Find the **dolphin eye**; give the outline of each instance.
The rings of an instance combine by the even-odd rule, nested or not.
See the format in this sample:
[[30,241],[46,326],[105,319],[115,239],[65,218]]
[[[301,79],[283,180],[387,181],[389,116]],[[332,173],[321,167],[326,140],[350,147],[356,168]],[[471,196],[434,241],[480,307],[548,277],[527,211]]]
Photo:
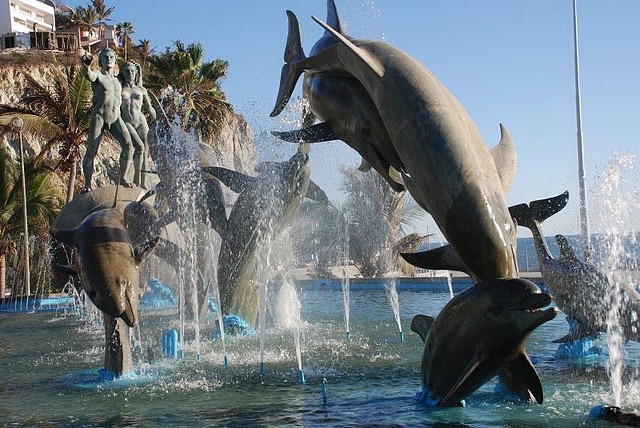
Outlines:
[[362,128],[361,129],[361,133],[362,135],[367,137],[370,136],[371,133],[369,128],[368,127],[364,127]]

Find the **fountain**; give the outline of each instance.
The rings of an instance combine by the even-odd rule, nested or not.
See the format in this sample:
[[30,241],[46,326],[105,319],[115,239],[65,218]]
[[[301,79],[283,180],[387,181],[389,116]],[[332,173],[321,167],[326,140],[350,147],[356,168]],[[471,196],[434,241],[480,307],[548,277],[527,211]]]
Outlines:
[[[202,171],[226,177],[221,169],[200,169],[196,160],[197,146],[192,139],[185,144],[169,144],[164,150],[187,149],[185,170],[174,160],[163,165],[173,171],[163,186],[183,185],[167,193],[158,192],[157,199],[183,197],[175,204],[195,216],[191,218],[164,211],[164,221],[178,219],[179,226],[164,224],[162,241],[145,269],[153,270],[162,263],[180,267],[176,276],[166,275],[178,298],[178,306],[139,309],[143,325],[135,331],[134,370],[128,376],[97,382],[78,382],[76,374],[94,370],[103,348],[104,332],[92,318],[65,313],[0,314],[0,342],[7,351],[0,360],[0,372],[4,373],[0,387],[7,390],[0,405],[0,424],[31,425],[45,421],[51,426],[84,425],[293,425],[297,426],[336,425],[441,425],[481,423],[485,426],[556,424],[572,426],[583,424],[594,401],[609,402],[609,376],[614,380],[616,405],[637,406],[640,401],[640,386],[632,381],[622,395],[622,380],[640,356],[639,343],[615,344],[625,351],[612,355],[609,366],[596,361],[586,367],[554,358],[554,340],[567,319],[563,314],[532,331],[527,351],[536,367],[546,394],[543,406],[506,402],[495,395],[492,383],[486,383],[465,399],[467,406],[434,410],[417,404],[413,397],[420,389],[419,374],[422,343],[415,334],[404,338],[401,326],[418,313],[439,313],[453,297],[454,284],[466,289],[470,285],[448,275],[446,281],[397,278],[358,288],[348,275],[349,255],[348,223],[345,227],[344,267],[340,290],[321,283],[295,283],[288,274],[274,275],[251,268],[251,280],[235,288],[215,280],[220,276],[213,259],[195,249],[215,247],[217,238],[208,226],[203,227],[198,192]],[[226,335],[224,326],[235,308],[247,309],[228,296],[240,287],[256,306],[242,312],[252,329],[257,314],[258,334]],[[283,269],[269,263],[280,242],[274,237],[256,257],[258,264],[268,271]],[[389,340],[387,332],[389,302],[402,340]],[[216,299],[215,314],[207,310],[210,295]],[[350,338],[351,325],[357,328],[358,337]],[[389,170],[389,185],[399,187]],[[611,325],[614,330],[617,313],[613,312]],[[158,141],[175,142],[162,136]],[[269,226],[257,234],[268,233]],[[243,223],[233,225],[239,231]]]

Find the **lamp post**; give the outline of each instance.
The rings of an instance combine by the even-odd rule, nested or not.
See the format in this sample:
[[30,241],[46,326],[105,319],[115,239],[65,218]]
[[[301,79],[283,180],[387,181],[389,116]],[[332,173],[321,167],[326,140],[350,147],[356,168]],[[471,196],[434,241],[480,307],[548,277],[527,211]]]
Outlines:
[[577,7],[576,0],[573,0],[573,23],[574,45],[574,65],[576,100],[577,138],[578,162],[578,179],[579,185],[581,233],[583,240],[585,258],[587,262],[591,252],[591,240],[589,223],[587,209],[587,199],[585,171],[583,149],[582,120],[581,109],[580,79],[578,34],[578,28]]
[[23,200],[23,217],[24,235],[25,269],[24,273],[25,277],[25,287],[27,298],[30,294],[30,276],[29,253],[29,244],[28,240],[29,238],[27,216],[27,205],[26,184],[25,175],[24,152],[22,134],[22,129],[24,124],[22,118],[18,117],[14,117],[11,121],[11,124],[14,130],[18,133],[20,150],[21,176]]

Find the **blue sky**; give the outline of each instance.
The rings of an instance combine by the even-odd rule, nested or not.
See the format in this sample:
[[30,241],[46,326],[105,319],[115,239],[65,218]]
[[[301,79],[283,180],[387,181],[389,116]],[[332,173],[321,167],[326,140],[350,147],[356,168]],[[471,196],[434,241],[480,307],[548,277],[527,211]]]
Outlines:
[[[515,180],[506,200],[510,205],[550,196],[569,190],[571,195],[568,207],[544,224],[544,234],[579,233],[575,89],[574,82],[572,0],[335,0],[345,32],[353,37],[381,39],[404,50],[432,70],[462,103],[478,126],[488,146],[493,147],[499,140],[499,123],[504,123],[512,134],[518,153],[518,166]],[[323,32],[311,19],[311,14],[325,19],[325,0],[286,0],[213,2],[209,0],[170,1],[108,0],[106,5],[115,7],[113,22],[131,21],[135,28],[134,41],[149,39],[159,52],[179,38],[186,43],[202,42],[209,60],[222,57],[230,62],[229,75],[222,85],[235,109],[246,117],[254,130],[261,156],[277,159],[288,157],[294,147],[265,136],[271,129],[291,129],[294,125],[280,118],[268,118],[277,93],[287,29],[285,10],[290,9],[299,17],[306,53]],[[593,232],[602,231],[605,225],[599,220],[603,196],[599,190],[612,153],[640,152],[640,0],[578,0],[583,132],[591,228]],[[339,203],[340,166],[360,164],[357,154],[342,142],[334,142],[312,146],[312,178],[328,191],[331,199]],[[86,5],[88,1],[68,1],[69,6]],[[438,231],[432,222],[427,223],[430,232]],[[283,116],[297,119],[295,111]],[[634,208],[628,217],[637,221]],[[293,95],[301,96],[301,84]]]

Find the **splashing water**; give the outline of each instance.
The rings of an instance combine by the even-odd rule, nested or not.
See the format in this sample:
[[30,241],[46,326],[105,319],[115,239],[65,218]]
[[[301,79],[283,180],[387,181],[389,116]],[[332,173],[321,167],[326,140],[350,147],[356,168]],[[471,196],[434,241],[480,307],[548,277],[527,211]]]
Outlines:
[[401,340],[403,340],[403,333],[400,315],[399,299],[397,290],[396,277],[389,279],[385,281],[385,291],[391,305],[396,323],[400,334]]
[[343,252],[343,265],[341,285],[343,295],[344,311],[344,320],[347,340],[350,338],[350,281],[348,269],[349,267],[349,237],[348,222],[346,222],[345,227],[344,254]]
[[294,341],[299,372],[301,377],[301,383],[304,383],[300,337],[301,314],[300,316],[301,305],[296,290],[291,281],[284,281],[280,289],[277,297],[276,316],[276,322],[279,327],[291,331]]
[[604,173],[599,198],[601,205],[603,223],[606,229],[601,261],[603,269],[607,274],[610,285],[607,295],[609,306],[607,317],[607,342],[609,350],[609,362],[607,367],[616,406],[621,406],[624,386],[622,378],[625,364],[625,338],[621,326],[621,322],[626,304],[622,288],[627,285],[631,285],[633,281],[628,270],[625,270],[624,261],[636,259],[629,249],[635,247],[635,233],[631,213],[638,212],[637,197],[634,193],[636,187],[631,174],[635,169],[635,155],[631,153],[620,154],[613,153]]

